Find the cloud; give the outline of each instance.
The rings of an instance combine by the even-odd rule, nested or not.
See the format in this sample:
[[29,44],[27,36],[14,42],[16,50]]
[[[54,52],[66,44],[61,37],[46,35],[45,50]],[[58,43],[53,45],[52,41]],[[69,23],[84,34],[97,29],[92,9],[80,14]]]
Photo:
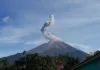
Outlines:
[[94,52],[98,50],[100,50],[99,48],[88,45],[75,43],[67,43],[70,45],[74,47],[87,53]]
[[[61,1],[57,1],[57,3],[54,3],[61,6],[63,6],[64,4],[64,8],[60,10],[64,11],[62,12],[64,13],[59,12],[61,13],[58,13],[56,20],[56,22],[59,24],[57,24],[60,29],[62,25],[62,28],[70,28],[75,27],[79,26],[77,27],[84,25],[91,24],[93,22],[100,20],[100,13],[99,15],[100,10],[99,5],[100,7],[100,2],[97,0],[93,1],[95,0],[59,0]],[[65,8],[65,7],[69,7],[68,10],[64,10]],[[71,6],[66,6],[69,5]]]
[[28,41],[23,44],[28,45],[36,45],[37,46],[42,44],[46,42],[48,42],[44,39],[38,39],[40,40]]
[[10,16],[4,16],[6,17],[2,18],[2,20],[5,24],[6,23],[10,21]]
[[87,52],[88,53],[92,51],[90,50],[92,46],[81,44],[76,43],[66,42],[67,44],[71,45],[71,46],[83,51]]
[[19,43],[21,41],[17,39],[16,36],[11,36],[9,37],[0,37],[0,42],[3,43]]
[[[36,38],[39,36],[35,37],[37,33],[38,34],[40,31],[39,27],[40,28],[41,27],[40,24],[35,24],[35,22],[38,23],[40,23],[35,21],[35,19],[33,22],[34,17],[36,19],[35,17],[28,13],[27,15],[25,12],[25,15],[19,15],[21,16],[17,15],[19,16],[14,16],[14,19],[12,16],[12,18],[9,16],[7,16],[3,17],[1,21],[4,23],[8,23],[4,25],[6,25],[7,26],[3,26],[0,30],[0,43],[7,43],[11,44],[18,43],[16,44],[21,43],[25,44],[23,43],[25,42],[31,38],[31,39]],[[11,21],[13,22],[8,22]],[[18,26],[20,27],[15,27]]]
[[75,47],[83,48],[87,48],[91,46],[88,45],[80,44],[75,43],[71,43],[67,42],[69,44]]
[[18,50],[14,50],[10,49],[12,50],[6,50],[2,51],[4,52],[0,51],[0,58],[5,57],[16,54],[16,53],[21,52],[19,53],[23,52]]
[[33,29],[34,28],[20,28],[10,27],[6,27],[1,30],[0,31],[1,35],[0,33],[1,37],[0,35],[0,42],[3,43],[21,43],[25,41],[26,40],[22,39],[24,37],[30,35],[35,32]]
[[13,54],[8,52],[6,53],[4,53],[0,52],[0,58],[5,57],[9,55],[13,55],[14,53],[13,51]]

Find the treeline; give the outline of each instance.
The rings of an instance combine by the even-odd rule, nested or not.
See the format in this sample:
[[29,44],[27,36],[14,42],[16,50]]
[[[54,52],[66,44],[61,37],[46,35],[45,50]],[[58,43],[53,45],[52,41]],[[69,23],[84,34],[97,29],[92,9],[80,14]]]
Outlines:
[[67,55],[52,56],[40,56],[40,55],[36,53],[34,54],[28,54],[21,58],[17,60],[12,64],[11,64],[5,59],[0,59],[0,70],[56,70],[57,69],[57,65],[61,64],[62,65],[64,70],[69,70],[75,65],[79,63],[79,61],[77,57],[76,59],[71,57]]

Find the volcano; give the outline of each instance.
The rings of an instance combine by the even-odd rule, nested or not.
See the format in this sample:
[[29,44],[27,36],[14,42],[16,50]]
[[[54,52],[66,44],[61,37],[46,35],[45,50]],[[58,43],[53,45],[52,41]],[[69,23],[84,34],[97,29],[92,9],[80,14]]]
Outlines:
[[[71,46],[67,44],[62,41],[60,41],[60,38],[54,35],[50,32],[47,31],[47,28],[52,25],[54,24],[55,20],[54,19],[54,15],[50,15],[49,20],[45,22],[42,28],[41,27],[41,31],[44,37],[50,41],[39,46],[28,51],[27,50],[25,54],[31,53],[29,54],[39,53],[41,55],[45,56],[46,55],[51,56],[66,55],[73,56],[71,57],[77,58],[82,61],[86,59],[87,55],[88,54]],[[21,57],[25,56],[24,55],[23,53],[19,53],[17,54],[6,57],[6,59],[9,59],[7,60],[12,62],[20,58]]]
[[[68,55],[72,57],[77,58],[81,61],[85,60],[88,55],[88,54],[71,46],[61,41],[50,41],[48,42],[43,44],[39,46],[28,51],[27,50],[25,54],[31,53],[29,54],[39,53],[41,55],[46,56],[44,55],[53,56],[64,55]],[[23,57],[23,53],[17,53],[17,54],[6,57],[5,57],[9,62],[13,62],[21,57]]]
[[68,55],[73,57],[78,58],[82,61],[86,59],[87,55],[88,54],[84,52],[73,47],[68,44],[65,43],[61,41],[50,41],[48,42],[43,44],[33,49],[28,51],[28,53],[38,53],[42,55],[56,56],[59,55]]

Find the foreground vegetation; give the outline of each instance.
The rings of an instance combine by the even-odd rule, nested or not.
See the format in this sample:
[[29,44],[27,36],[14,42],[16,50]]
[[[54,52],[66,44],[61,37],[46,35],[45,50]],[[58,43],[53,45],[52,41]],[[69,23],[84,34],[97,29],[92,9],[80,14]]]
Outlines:
[[77,58],[75,59],[69,56],[65,55],[66,56],[61,55],[57,56],[40,56],[40,55],[36,53],[34,54],[28,54],[16,61],[12,64],[10,64],[7,60],[3,59],[0,59],[0,70],[56,70],[56,69],[58,62],[62,62],[60,63],[64,66],[64,70],[70,70],[75,64],[79,63],[79,60]]

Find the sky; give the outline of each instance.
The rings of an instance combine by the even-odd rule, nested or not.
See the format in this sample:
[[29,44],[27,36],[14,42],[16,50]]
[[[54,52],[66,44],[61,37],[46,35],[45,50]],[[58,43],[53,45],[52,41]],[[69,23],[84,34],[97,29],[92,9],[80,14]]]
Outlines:
[[100,0],[0,0],[0,57],[3,57],[8,56],[13,54],[22,52],[25,50],[27,51],[36,47],[43,43],[47,42],[47,41],[43,36],[40,30],[43,25],[45,21],[47,21],[50,14],[53,14],[55,17],[55,24],[49,28],[48,27],[48,31],[49,31],[60,38],[61,40],[74,47],[83,51],[88,52],[86,53],[97,51],[95,50],[100,50],[100,10]]

